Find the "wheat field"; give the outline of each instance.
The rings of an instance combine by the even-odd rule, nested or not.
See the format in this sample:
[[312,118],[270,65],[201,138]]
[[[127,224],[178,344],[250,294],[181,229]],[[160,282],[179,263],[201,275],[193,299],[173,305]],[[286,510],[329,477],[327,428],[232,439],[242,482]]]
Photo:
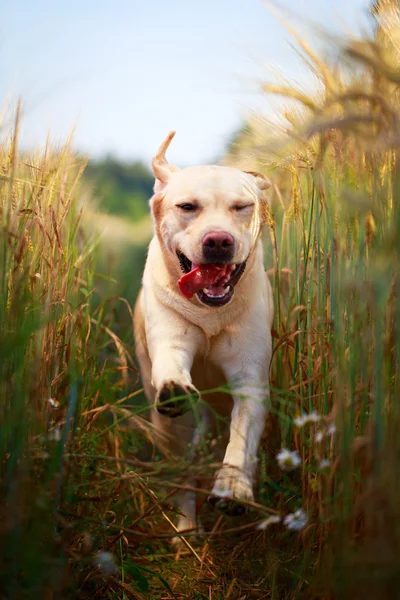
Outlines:
[[[191,466],[162,457],[153,441],[153,431],[136,368],[132,330],[132,298],[123,297],[114,289],[139,288],[143,256],[133,259],[129,250],[123,253],[122,288],[114,288],[116,254],[109,270],[103,267],[119,235],[99,235],[91,212],[86,211],[80,179],[86,165],[67,145],[57,151],[47,146],[42,153],[25,153],[19,148],[20,110],[16,106],[14,124],[7,134],[1,128],[0,165],[0,283],[1,360],[0,365],[0,599],[116,598],[212,600],[364,598],[386,600],[400,598],[399,512],[400,398],[400,178],[398,148],[400,141],[400,6],[393,0],[381,0],[372,7],[373,33],[362,38],[330,39],[329,52],[317,54],[287,24],[305,64],[319,83],[313,96],[290,82],[263,82],[264,94],[280,98],[282,110],[273,122],[261,115],[252,117],[228,149],[223,163],[266,173],[273,183],[269,224],[265,232],[266,265],[275,293],[274,349],[271,370],[272,407],[261,449],[256,501],[244,517],[232,518],[216,514],[204,501],[201,509],[207,532],[201,539],[188,532],[180,549],[171,546],[177,512],[170,499],[186,483],[184,474]],[[137,244],[143,247],[149,235],[148,226],[110,223],[127,238],[137,236]],[[200,465],[203,477],[211,476],[216,468],[206,450]]]

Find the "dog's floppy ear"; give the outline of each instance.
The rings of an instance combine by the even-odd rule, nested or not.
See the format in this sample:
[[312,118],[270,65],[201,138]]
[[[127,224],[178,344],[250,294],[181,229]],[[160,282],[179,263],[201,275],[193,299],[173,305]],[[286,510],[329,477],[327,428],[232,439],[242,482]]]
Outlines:
[[[270,203],[270,197],[262,194],[259,200],[259,210],[254,212],[255,218],[253,224],[253,233],[256,239],[260,232],[262,227],[267,221],[269,210],[268,206]],[[267,190],[272,185],[268,178],[262,174],[258,172],[252,171],[243,171],[247,174],[252,176],[255,180],[258,187],[261,191]]]
[[[255,225],[255,228],[258,232],[258,227],[263,225],[266,223],[268,216],[268,206],[271,202],[270,197],[262,194],[260,200],[258,215],[259,220],[260,218],[260,223]],[[247,174],[252,176],[255,180],[258,187],[261,191],[264,191],[271,187],[271,183],[269,179],[262,174],[258,172],[252,171],[243,171]]]
[[179,171],[177,167],[173,165],[169,165],[165,157],[165,154],[171,142],[175,135],[176,131],[171,131],[161,145],[152,161],[152,168],[156,179],[154,189],[155,194],[162,192],[169,180],[172,173]]
[[262,174],[258,172],[252,171],[243,171],[247,174],[252,175],[255,179],[258,186],[261,190],[265,190],[271,187],[271,183],[269,179]]

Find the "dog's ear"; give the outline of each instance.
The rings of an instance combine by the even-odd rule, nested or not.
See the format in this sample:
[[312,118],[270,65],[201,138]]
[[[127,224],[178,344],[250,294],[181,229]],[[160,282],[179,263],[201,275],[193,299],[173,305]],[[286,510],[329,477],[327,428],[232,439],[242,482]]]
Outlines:
[[155,194],[162,192],[169,180],[172,173],[179,171],[177,167],[173,165],[169,165],[165,157],[165,154],[171,142],[175,135],[176,131],[171,131],[161,145],[152,161],[152,167],[156,180],[154,186],[154,190]]
[[271,187],[271,183],[269,179],[262,174],[258,172],[252,171],[244,171],[245,173],[250,175],[254,177],[258,186],[261,190],[265,190]]
[[[270,197],[263,194],[261,194],[259,205],[259,210],[255,212],[255,221],[253,222],[254,230],[254,234],[256,238],[259,234],[263,225],[267,222],[269,211]],[[264,191],[271,187],[271,183],[269,179],[262,174],[258,172],[252,171],[245,171],[243,172],[254,177],[256,183],[258,187],[261,191]]]
[[[260,200],[259,209],[260,226],[264,225],[267,221],[269,210],[269,205],[271,204],[270,197],[262,194]],[[243,171],[247,174],[252,176],[255,180],[258,187],[261,191],[264,191],[271,187],[271,183],[269,179],[262,174],[258,172],[252,171]]]

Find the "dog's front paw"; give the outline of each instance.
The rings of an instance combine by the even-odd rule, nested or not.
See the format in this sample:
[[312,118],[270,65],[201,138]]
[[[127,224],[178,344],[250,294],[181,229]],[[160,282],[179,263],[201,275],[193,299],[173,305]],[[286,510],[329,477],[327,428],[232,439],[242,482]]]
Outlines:
[[212,492],[208,499],[209,503],[223,512],[232,516],[240,515],[246,512],[246,501],[253,501],[254,497],[250,478],[241,470],[235,467],[224,465],[218,474]]
[[192,402],[199,400],[199,393],[193,386],[189,385],[175,383],[174,381],[168,381],[163,384],[156,397],[155,405],[158,412],[163,415],[172,418],[180,416],[189,411],[192,407]]

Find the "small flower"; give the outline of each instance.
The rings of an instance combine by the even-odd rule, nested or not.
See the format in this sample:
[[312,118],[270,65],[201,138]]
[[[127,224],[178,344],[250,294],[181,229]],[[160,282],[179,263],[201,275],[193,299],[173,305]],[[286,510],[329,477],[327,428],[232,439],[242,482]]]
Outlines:
[[295,469],[301,464],[301,460],[300,456],[296,450],[291,452],[287,449],[283,449],[277,454],[276,458],[278,462],[280,468],[285,471],[290,471]]
[[315,423],[319,422],[321,418],[316,411],[312,411],[311,413],[307,414],[306,413],[294,419],[294,422],[297,427],[302,427],[310,423]]
[[56,427],[50,431],[48,435],[48,439],[52,441],[57,441],[57,442],[61,440],[61,431],[59,427]]
[[333,424],[331,424],[327,429],[327,433],[330,435],[334,435],[336,431],[336,426]]
[[334,424],[330,424],[327,428],[325,432],[323,431],[318,431],[315,436],[315,443],[321,443],[324,438],[327,435],[333,436],[334,435],[336,431],[336,427]]
[[328,470],[331,465],[331,461],[327,459],[323,459],[320,461],[319,468],[321,470]]
[[281,521],[281,517],[277,515],[271,515],[266,519],[261,522],[257,527],[258,530],[263,530],[267,529],[270,525],[280,523]]
[[228,489],[220,488],[217,490],[217,494],[219,498],[232,498],[232,491]]
[[102,574],[107,577],[116,573],[117,570],[114,557],[111,552],[104,551],[100,551],[94,556],[93,560],[95,565]]
[[51,407],[55,408],[59,408],[60,405],[58,401],[54,400],[53,398],[49,398],[47,401],[50,405]]
[[295,512],[288,515],[284,518],[284,523],[289,530],[300,530],[307,524],[308,520],[306,513],[303,509],[300,509]]

